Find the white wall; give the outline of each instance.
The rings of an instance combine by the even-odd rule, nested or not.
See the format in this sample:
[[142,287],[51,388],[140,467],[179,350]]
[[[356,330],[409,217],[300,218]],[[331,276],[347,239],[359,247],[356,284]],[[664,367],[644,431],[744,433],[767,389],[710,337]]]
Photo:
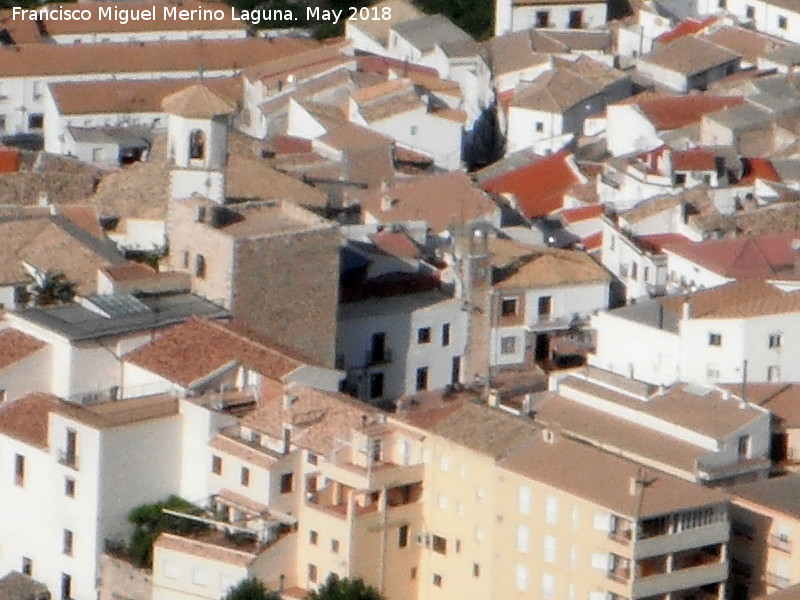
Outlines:
[[548,4],[544,2],[540,4],[516,6],[512,8],[511,26],[509,30],[496,31],[496,34],[535,28],[536,24],[536,13],[540,11],[547,11],[549,15],[549,24],[551,28],[560,30],[569,29],[570,11],[575,10],[583,10],[583,29],[595,29],[601,27],[606,21],[606,3],[586,3],[576,2],[572,4]]
[[34,353],[0,370],[0,389],[5,390],[7,401],[13,401],[31,392],[49,391],[51,387],[52,357],[50,347],[45,346]]

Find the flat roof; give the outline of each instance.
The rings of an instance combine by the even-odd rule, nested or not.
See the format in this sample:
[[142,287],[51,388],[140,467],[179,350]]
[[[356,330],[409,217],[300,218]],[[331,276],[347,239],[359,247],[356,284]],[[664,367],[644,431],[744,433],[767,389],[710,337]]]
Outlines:
[[800,518],[800,474],[789,473],[785,475],[734,486],[728,489],[732,494],[750,502],[781,512],[796,518]]

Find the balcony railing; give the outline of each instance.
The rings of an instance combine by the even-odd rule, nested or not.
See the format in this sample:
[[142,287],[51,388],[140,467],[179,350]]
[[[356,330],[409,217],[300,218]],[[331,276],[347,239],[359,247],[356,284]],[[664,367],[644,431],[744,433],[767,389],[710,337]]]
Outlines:
[[783,552],[790,553],[791,551],[791,543],[788,537],[782,535],[770,534],[768,537],[768,545],[772,548],[779,550]]
[[618,582],[623,583],[627,583],[630,579],[631,572],[629,568],[624,568],[618,567],[607,571],[607,577],[612,580]]
[[632,538],[632,529],[624,529],[620,528],[620,529],[613,530],[608,533],[608,536],[611,540],[628,545]]
[[76,470],[78,469],[78,463],[77,454],[68,452],[59,448],[57,458],[58,463]]
[[790,582],[787,577],[775,574],[776,573],[767,572],[764,578],[765,583],[769,586],[776,588],[781,589],[788,587]]

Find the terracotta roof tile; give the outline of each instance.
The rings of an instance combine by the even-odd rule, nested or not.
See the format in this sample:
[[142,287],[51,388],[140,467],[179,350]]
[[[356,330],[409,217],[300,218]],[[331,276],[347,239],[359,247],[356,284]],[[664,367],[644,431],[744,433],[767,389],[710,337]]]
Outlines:
[[0,432],[11,437],[41,448],[48,448],[48,439],[49,413],[58,410],[60,403],[59,399],[53,395],[40,393],[32,393],[12,402],[0,406]]
[[247,567],[256,558],[255,554],[218,545],[212,541],[206,542],[163,532],[156,540],[154,544],[154,551],[169,550],[241,567]]
[[43,341],[11,328],[0,331],[0,369],[5,368],[35,353],[46,345]]
[[276,461],[276,457],[268,452],[257,449],[242,440],[237,440],[220,433],[213,437],[209,443],[209,447],[227,455],[235,457],[255,466],[266,469],[270,469]]
[[760,279],[744,279],[714,288],[701,290],[688,297],[669,297],[661,301],[665,308],[676,314],[680,314],[684,301],[689,301],[692,308],[692,318],[710,318],[714,319],[731,318],[748,318],[769,315],[800,312],[800,292],[785,292]]
[[369,236],[370,241],[380,249],[388,254],[402,258],[413,259],[417,259],[422,258],[422,251],[418,244],[404,231],[391,231],[385,230]]
[[548,157],[533,161],[522,167],[486,180],[481,184],[484,190],[499,194],[509,193],[514,195],[522,213],[529,218],[543,217],[562,207],[564,195],[572,186],[582,183],[581,177],[571,162],[571,155],[565,150]]
[[264,377],[275,380],[280,380],[303,364],[274,349],[232,330],[226,325],[197,318],[171,328],[149,343],[138,348],[124,357],[125,361],[157,374],[166,379],[186,387],[206,376],[229,364],[237,363],[256,370]]
[[778,182],[782,181],[780,176],[768,158],[748,158],[743,159],[744,171],[743,176],[738,183],[743,184],[751,184],[759,180]]
[[587,220],[598,218],[603,214],[603,206],[599,204],[594,205],[583,206],[570,209],[565,209],[559,212],[562,219],[569,223],[575,223]]
[[661,234],[655,234],[640,236],[636,237],[636,241],[643,250],[653,253],[660,253],[667,247],[676,247],[681,244],[691,243],[690,239],[680,234],[672,233],[663,233]]
[[686,150],[672,150],[672,165],[674,170],[679,171],[716,171],[716,155],[713,151],[703,148],[694,148]]
[[682,36],[675,41],[655,47],[653,51],[641,57],[641,61],[659,66],[670,71],[690,76],[732,61],[738,61],[739,55],[727,49],[700,38],[692,36]]
[[716,21],[718,17],[712,15],[702,20],[698,20],[691,18],[680,21],[675,27],[654,39],[659,43],[667,44],[685,36],[695,34],[701,31]]
[[659,131],[676,129],[699,123],[703,115],[727,108],[733,107],[743,104],[744,98],[737,96],[727,97],[723,96],[688,95],[684,96],[655,98],[649,97],[637,102],[638,106]]

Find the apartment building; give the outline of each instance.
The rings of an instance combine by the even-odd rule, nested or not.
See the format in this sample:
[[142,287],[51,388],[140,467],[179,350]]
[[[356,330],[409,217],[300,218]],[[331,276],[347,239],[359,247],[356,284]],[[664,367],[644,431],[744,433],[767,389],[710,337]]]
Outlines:
[[796,501],[800,488],[800,476],[793,474],[733,487],[730,491],[732,495],[731,582],[732,598],[750,598],[774,593],[800,583],[796,541],[800,535],[800,515]]
[[[771,418],[769,411],[725,389],[679,383],[669,387],[652,385],[591,367],[553,373],[550,380],[550,393],[532,399],[531,408],[539,424],[561,431],[566,436],[597,447],[674,476],[706,485],[723,485],[765,478],[770,470]],[[713,421],[707,418],[708,413],[715,414]]]
[[[591,321],[597,332],[597,347],[589,362],[595,366],[656,384],[669,384],[679,381],[707,384],[723,383],[796,381],[800,375],[783,349],[791,347],[795,322],[799,318],[800,295],[759,279],[746,279],[709,289],[705,289],[683,296],[671,296],[600,313]],[[631,344],[630,339],[648,339],[648,344]]]

